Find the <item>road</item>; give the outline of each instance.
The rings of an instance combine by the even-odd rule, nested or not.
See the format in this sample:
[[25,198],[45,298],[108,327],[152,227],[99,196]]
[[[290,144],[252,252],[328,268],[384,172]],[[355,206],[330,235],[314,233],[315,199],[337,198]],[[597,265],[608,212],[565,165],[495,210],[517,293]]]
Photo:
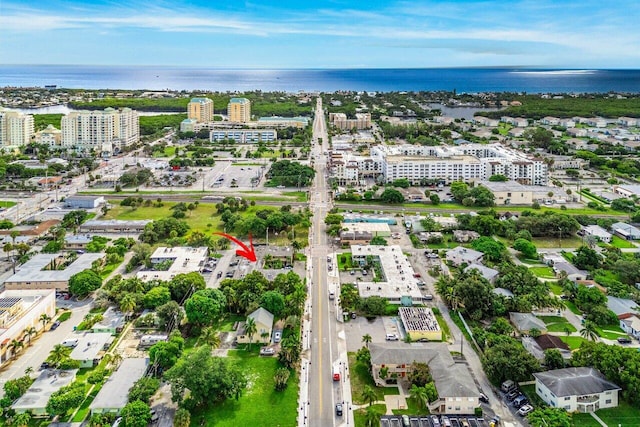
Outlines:
[[308,426],[335,426],[336,420],[334,413],[336,403],[343,400],[342,381],[334,382],[332,378],[333,366],[339,364],[337,347],[336,320],[332,312],[333,300],[328,299],[328,283],[327,258],[330,254],[330,247],[325,230],[324,218],[331,207],[331,201],[328,196],[326,177],[326,157],[322,153],[328,149],[328,137],[321,99],[318,97],[313,128],[313,140],[323,142],[314,146],[312,153],[315,159],[316,176],[310,191],[310,208],[313,213],[312,231],[310,236],[311,276],[310,284],[311,302],[311,336],[310,365],[308,387]]

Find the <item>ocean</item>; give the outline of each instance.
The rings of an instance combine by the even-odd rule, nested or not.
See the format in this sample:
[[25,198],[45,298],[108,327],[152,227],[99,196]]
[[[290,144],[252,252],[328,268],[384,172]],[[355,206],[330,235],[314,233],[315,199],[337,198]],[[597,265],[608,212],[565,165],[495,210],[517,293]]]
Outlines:
[[301,91],[313,91],[330,92],[343,90],[362,91],[435,91],[442,90],[473,93],[482,92],[571,93],[640,92],[640,70],[568,70],[501,68],[385,69],[277,69],[273,70],[197,68],[184,67],[120,66],[0,65],[0,87],[42,87],[55,84],[58,88],[82,89],[165,90],[250,91],[254,90],[294,92]]

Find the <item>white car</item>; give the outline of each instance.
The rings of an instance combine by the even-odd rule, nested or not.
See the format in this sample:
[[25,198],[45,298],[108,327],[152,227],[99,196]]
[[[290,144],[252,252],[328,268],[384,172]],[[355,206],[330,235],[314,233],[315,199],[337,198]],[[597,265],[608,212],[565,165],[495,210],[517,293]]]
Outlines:
[[523,406],[517,411],[518,415],[523,417],[534,410],[534,409],[531,405],[527,404]]
[[271,347],[262,347],[260,350],[260,355],[267,356],[271,356],[275,354],[275,349]]
[[398,341],[399,338],[398,338],[397,334],[386,334],[386,340],[389,341]]

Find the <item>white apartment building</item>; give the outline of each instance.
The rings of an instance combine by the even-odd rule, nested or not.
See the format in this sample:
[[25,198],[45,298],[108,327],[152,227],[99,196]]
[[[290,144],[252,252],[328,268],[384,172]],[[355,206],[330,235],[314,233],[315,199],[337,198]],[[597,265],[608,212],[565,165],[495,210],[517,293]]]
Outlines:
[[214,114],[214,104],[212,100],[208,98],[192,98],[190,102],[188,103],[187,108],[188,119],[193,119],[199,122],[212,122]]
[[17,111],[6,109],[0,107],[0,146],[22,146],[28,144],[31,140],[34,134],[34,123],[33,116],[28,114],[24,114]]
[[226,140],[232,140],[239,144],[263,142],[272,142],[277,140],[277,131],[274,129],[212,129],[210,132],[210,141],[215,142]]
[[108,108],[102,111],[76,111],[62,117],[61,126],[63,147],[83,151],[97,151],[103,154],[112,154],[120,152],[123,148],[136,143],[139,139],[139,120],[137,112],[128,108],[118,110]]
[[35,133],[35,142],[39,144],[46,145],[53,148],[58,148],[61,146],[62,138],[62,131],[50,124],[44,129]]
[[354,155],[350,153],[334,152],[331,154],[329,167],[331,172],[331,176],[335,179],[338,185],[360,185],[361,179],[368,178],[376,178],[381,174],[382,168],[382,159],[377,157],[361,156]]
[[350,130],[354,128],[358,130],[367,129],[371,128],[371,113],[355,113],[355,119],[348,119],[345,113],[329,113],[329,120],[332,125],[342,130]]
[[[498,144],[466,144],[455,147],[443,146],[434,147],[409,145],[393,146],[376,146],[371,149],[371,166],[387,183],[399,178],[406,178],[417,185],[422,179],[439,180],[448,183],[455,181],[463,181],[467,182],[488,180],[492,175],[505,175],[510,179],[525,185],[546,185],[548,178],[548,167],[542,160],[532,159],[521,153]],[[348,169],[349,163],[348,159],[331,170],[339,183],[341,179],[348,180],[353,172]],[[358,169],[362,170],[363,160],[358,163]]]
[[245,98],[231,98],[228,104],[227,110],[228,114],[229,121],[233,122],[242,123],[249,123],[251,116],[251,104],[249,100]]

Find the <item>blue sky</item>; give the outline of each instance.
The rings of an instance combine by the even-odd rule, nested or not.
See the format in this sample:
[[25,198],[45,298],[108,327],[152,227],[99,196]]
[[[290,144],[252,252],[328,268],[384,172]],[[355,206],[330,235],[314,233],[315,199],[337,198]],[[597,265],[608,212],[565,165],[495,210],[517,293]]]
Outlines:
[[600,0],[426,1],[367,0],[363,1],[322,0],[308,2],[287,0],[238,2],[215,0],[127,0],[0,0],[0,64],[175,65],[230,68],[304,68],[524,66],[558,68],[640,68],[640,0],[605,2]]

